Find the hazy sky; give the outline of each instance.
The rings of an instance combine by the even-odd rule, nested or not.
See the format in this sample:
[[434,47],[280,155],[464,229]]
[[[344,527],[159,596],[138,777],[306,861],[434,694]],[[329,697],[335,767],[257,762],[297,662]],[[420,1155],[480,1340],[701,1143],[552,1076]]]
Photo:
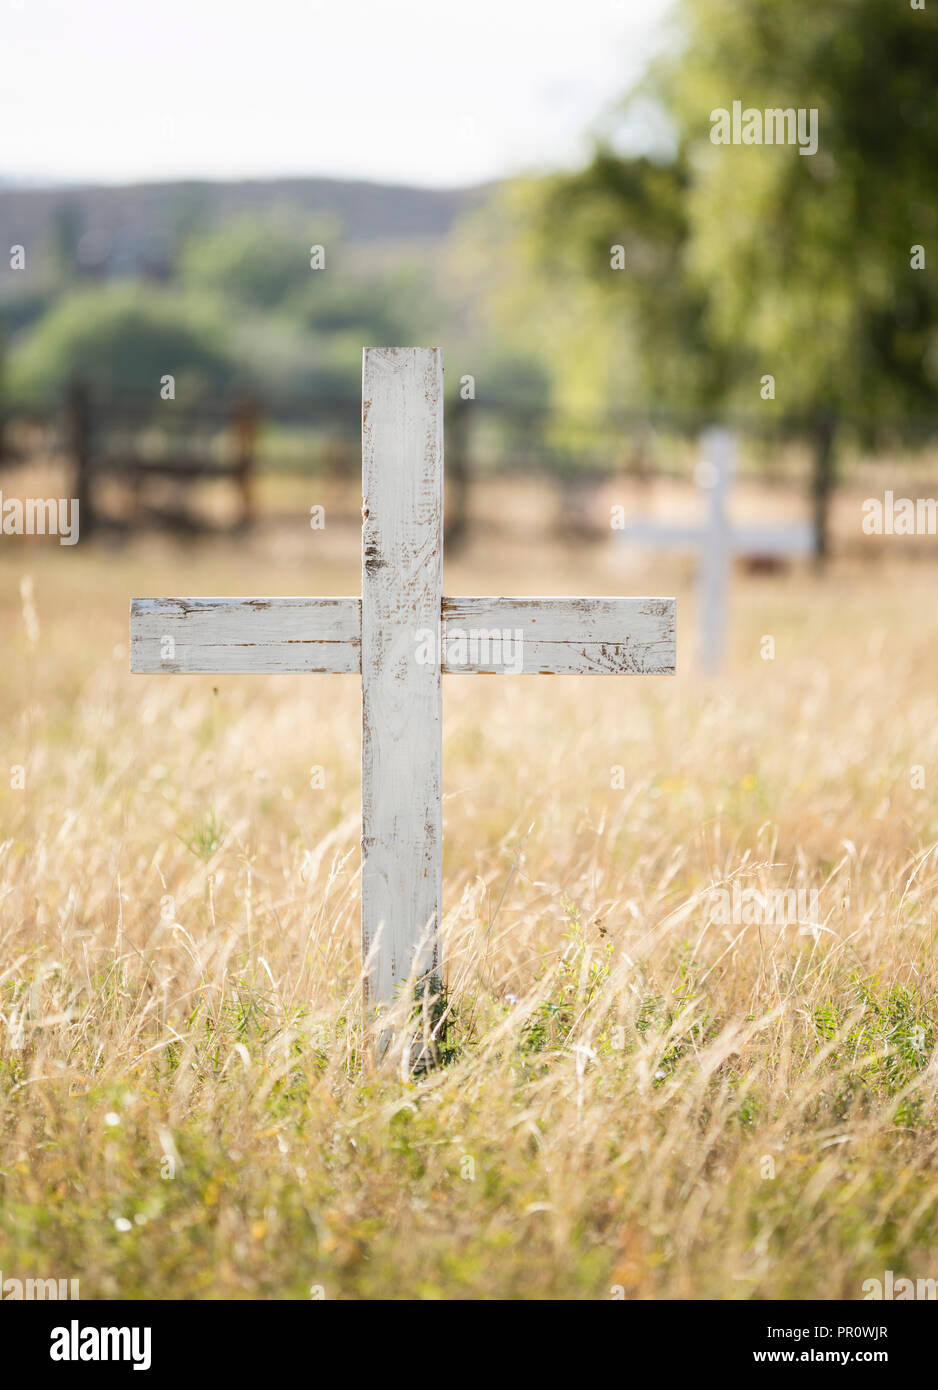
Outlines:
[[583,130],[641,69],[659,34],[668,0],[374,0],[157,0],[0,0],[0,175],[113,182],[187,176],[219,178],[317,174],[438,185],[466,183],[527,168],[571,162],[583,152]]

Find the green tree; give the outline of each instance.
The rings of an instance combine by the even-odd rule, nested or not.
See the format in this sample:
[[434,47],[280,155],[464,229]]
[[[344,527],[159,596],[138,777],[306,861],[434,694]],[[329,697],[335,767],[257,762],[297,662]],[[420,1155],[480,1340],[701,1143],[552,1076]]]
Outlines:
[[[622,157],[601,149],[584,172],[547,181],[540,204],[544,264],[563,226],[566,261],[603,290],[599,316],[627,314],[641,360],[646,402],[770,411],[809,422],[817,438],[816,496],[822,534],[837,419],[847,419],[870,440],[894,423],[934,410],[938,380],[938,210],[934,171],[938,165],[938,5],[916,10],[903,0],[681,0],[677,13],[677,44],[623,105],[627,118],[638,100],[664,111],[673,137],[671,155],[657,160]],[[746,108],[817,109],[818,146],[815,154],[801,154],[797,145],[714,144],[712,114],[736,101]],[[608,247],[616,242],[625,246],[625,271],[610,274]],[[776,402],[762,401],[760,386],[765,373],[775,377]]]
[[[600,294],[595,302],[600,317],[617,321],[630,359],[625,390],[609,403],[694,413],[723,398],[733,379],[734,345],[718,341],[711,331],[707,290],[690,275],[687,264],[691,240],[688,199],[693,177],[686,158],[680,155],[666,165],[647,157],[624,158],[601,145],[584,171],[547,179],[540,192],[540,258],[554,285],[575,288],[577,279],[586,275]],[[593,361],[590,368],[604,381],[610,368]]]
[[[708,291],[708,323],[717,341],[739,349],[739,368],[732,386],[737,399],[758,400],[759,373],[775,374],[778,396],[792,412],[830,411],[851,415],[872,426],[881,418],[933,408],[938,376],[938,285],[932,268],[912,269],[913,245],[938,248],[938,209],[934,172],[938,164],[938,7],[921,10],[885,0],[844,0],[821,6],[806,0],[683,0],[683,50],[656,73],[657,88],[676,122],[683,152],[695,171],[689,192],[689,270],[695,283]],[[714,145],[711,140],[711,110],[730,107],[734,99],[750,108],[817,109],[818,152],[802,155],[796,145]]]

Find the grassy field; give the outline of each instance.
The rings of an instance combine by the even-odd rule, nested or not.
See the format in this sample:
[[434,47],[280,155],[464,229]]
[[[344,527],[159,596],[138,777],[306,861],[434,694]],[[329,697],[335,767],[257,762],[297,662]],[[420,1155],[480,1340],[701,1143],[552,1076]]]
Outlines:
[[[445,951],[452,1020],[449,1064],[415,1080],[390,1056],[376,1068],[362,1059],[359,968],[359,684],[353,677],[130,677],[127,606],[131,594],[359,592],[358,534],[351,528],[312,537],[301,528],[240,543],[60,548],[46,541],[0,543],[2,775],[0,779],[0,1265],[5,1277],[79,1277],[82,1297],[573,1298],[858,1298],[868,1277],[936,1277],[936,843],[938,839],[938,674],[932,565],[894,562],[735,582],[732,662],[709,685],[695,672],[693,600],[683,563],[622,568],[607,550],[481,538],[447,569],[447,592],[678,594],[681,673],[675,678],[448,678],[444,683]],[[723,924],[712,919],[712,887],[817,889],[816,922]],[[775,660],[761,657],[763,636],[775,637]]]

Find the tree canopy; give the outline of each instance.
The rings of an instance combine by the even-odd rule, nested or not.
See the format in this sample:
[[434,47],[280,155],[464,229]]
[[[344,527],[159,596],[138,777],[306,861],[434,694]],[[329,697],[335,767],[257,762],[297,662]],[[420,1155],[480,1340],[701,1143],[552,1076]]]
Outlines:
[[[691,410],[715,402],[759,409],[763,375],[775,377],[775,411],[789,415],[841,412],[866,422],[934,410],[938,380],[938,196],[938,7],[856,0],[818,6],[814,0],[680,0],[675,45],[622,105],[627,116],[638,100],[665,113],[672,136],[670,153],[650,158],[599,147],[588,169],[544,181],[538,199],[542,266],[555,265],[559,243],[566,271],[603,287],[598,314],[627,317],[642,364],[636,378],[638,399]],[[715,144],[711,137],[717,110],[816,110],[817,152],[801,154],[798,144]],[[624,271],[610,269],[610,248],[624,246]]]

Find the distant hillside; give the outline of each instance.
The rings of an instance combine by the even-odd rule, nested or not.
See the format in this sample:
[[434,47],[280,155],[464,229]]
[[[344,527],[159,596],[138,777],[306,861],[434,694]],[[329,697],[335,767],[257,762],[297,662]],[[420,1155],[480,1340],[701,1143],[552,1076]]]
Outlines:
[[487,188],[440,190],[331,179],[311,178],[234,182],[186,182],[142,184],[122,187],[76,186],[41,188],[0,186],[0,245],[19,243],[32,248],[64,239],[85,246],[137,249],[145,244],[157,256],[190,229],[247,213],[289,209],[305,214],[327,213],[341,223],[344,240],[351,243],[404,240],[430,241],[445,238],[457,217],[486,198]]

